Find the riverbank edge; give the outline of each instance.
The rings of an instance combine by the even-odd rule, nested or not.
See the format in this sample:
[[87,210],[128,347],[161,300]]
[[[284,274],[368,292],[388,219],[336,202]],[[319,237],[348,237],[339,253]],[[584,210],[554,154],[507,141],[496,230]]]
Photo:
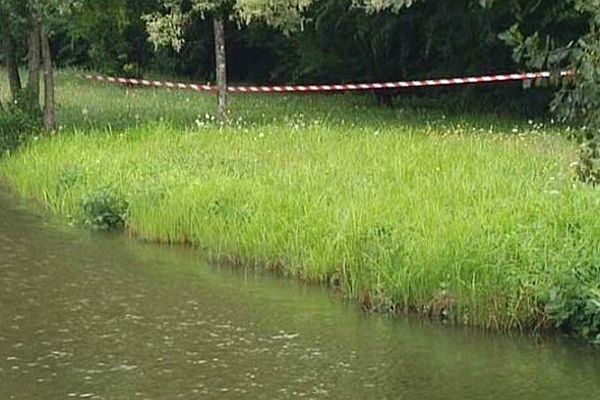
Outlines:
[[[247,269],[266,273],[281,279],[289,279],[301,284],[317,285],[324,288],[339,300],[355,304],[365,313],[387,314],[393,317],[401,317],[414,318],[420,321],[441,325],[460,327],[482,332],[495,332],[505,334],[522,334],[542,337],[569,336],[577,339],[576,333],[562,332],[547,318],[543,318],[531,325],[521,325],[519,329],[503,329],[489,326],[463,323],[457,315],[452,315],[448,308],[452,307],[452,294],[445,291],[440,291],[439,297],[432,300],[428,307],[424,308],[415,307],[403,308],[381,296],[377,296],[373,291],[365,291],[357,298],[350,296],[344,289],[344,282],[337,278],[324,281],[305,279],[285,273],[285,266],[276,261],[250,262],[233,254],[225,256],[207,256],[207,261],[213,264],[239,269]],[[25,207],[29,210],[43,215],[56,217],[58,223],[64,224],[65,228],[73,228],[73,224],[66,224],[68,216],[54,212],[49,204],[41,199],[22,196],[12,183],[10,178],[2,168],[2,161],[0,158],[0,189],[9,195],[25,202]],[[125,239],[158,246],[179,247],[191,249],[206,253],[207,249],[200,244],[189,241],[167,241],[156,238],[150,238],[126,225],[120,230],[114,233],[120,235]],[[79,224],[74,224],[82,229],[91,230]]]
[[[511,329],[498,325],[492,325],[495,319],[502,318],[501,311],[502,298],[497,299],[501,305],[490,306],[487,315],[483,314],[487,321],[492,321],[489,326],[484,323],[472,323],[462,319],[459,308],[453,313],[453,294],[441,287],[430,297],[414,306],[401,306],[384,296],[378,296],[374,287],[369,287],[353,293],[347,290],[341,274],[323,279],[307,279],[289,272],[288,264],[282,264],[281,261],[264,259],[257,262],[255,258],[250,259],[242,257],[234,253],[222,254],[218,257],[212,256],[206,259],[218,264],[224,264],[238,268],[245,268],[264,271],[279,276],[326,287],[334,293],[358,304],[367,312],[388,313],[398,315],[415,315],[422,319],[431,320],[461,326],[467,326],[482,330],[504,332],[513,331],[537,334],[565,333],[566,329],[557,329],[556,321],[551,319],[541,303],[537,303],[534,311],[535,315],[526,321],[518,321]],[[56,204],[44,198],[48,192],[53,193],[53,188],[37,182],[34,174],[28,185],[40,189],[38,195],[27,196],[27,189],[19,190],[18,180],[13,182],[2,164],[11,158],[19,159],[19,155],[27,152],[27,148],[23,147],[23,152],[16,153],[9,158],[0,161],[0,183],[16,196],[26,200],[27,205],[51,214],[63,221],[70,220],[71,225],[77,225],[82,221],[72,218],[73,208],[60,213],[56,208]],[[125,223],[123,231],[124,236],[143,242],[173,246],[184,246],[194,248],[209,254],[214,254],[215,249],[187,239],[164,240],[153,237]],[[83,206],[83,197],[79,203],[73,206]],[[39,145],[31,144],[32,148]],[[500,311],[494,314],[494,310]],[[577,332],[571,332],[576,336]]]

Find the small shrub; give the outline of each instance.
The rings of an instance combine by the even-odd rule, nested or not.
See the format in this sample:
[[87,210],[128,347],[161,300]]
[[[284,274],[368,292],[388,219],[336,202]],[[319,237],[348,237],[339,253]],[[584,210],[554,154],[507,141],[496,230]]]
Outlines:
[[119,230],[125,227],[128,214],[129,205],[124,199],[111,188],[103,188],[86,196],[83,200],[82,209],[83,207],[83,225],[96,229],[103,230]]
[[600,138],[593,137],[588,140],[583,140],[580,146],[579,154],[581,159],[575,165],[575,173],[580,181],[594,185],[600,184]]
[[0,155],[16,150],[19,146],[29,138],[40,132],[42,125],[42,116],[40,108],[36,105],[36,101],[31,92],[27,90],[23,90],[18,95],[16,100],[8,105],[4,110],[0,111]]
[[550,36],[544,42],[537,33],[527,38],[520,32],[519,26],[515,25],[500,35],[500,39],[514,48],[513,56],[517,62],[524,62],[532,69],[550,68],[555,71],[569,70],[574,73],[567,79],[552,79],[562,83],[550,107],[561,120],[576,128],[573,137],[580,143],[579,161],[576,165],[576,174],[581,181],[594,185],[600,184],[600,8],[597,1],[583,0],[575,0],[574,9],[589,19],[589,29],[585,34],[563,46],[558,46]]
[[548,315],[558,328],[566,332],[575,334],[595,344],[600,344],[600,267],[584,270],[588,272],[576,271],[561,279],[555,287],[551,290],[546,308]]

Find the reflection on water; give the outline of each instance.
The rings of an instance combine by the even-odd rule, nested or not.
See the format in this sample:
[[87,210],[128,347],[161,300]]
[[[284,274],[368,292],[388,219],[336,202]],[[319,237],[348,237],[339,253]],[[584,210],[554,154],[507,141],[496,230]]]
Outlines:
[[19,209],[16,201],[0,196],[0,399],[190,399],[194,398],[309,399],[599,399],[600,395],[600,353],[581,345],[476,333],[447,327],[431,326],[383,316],[367,316],[331,297],[323,290],[241,272],[207,266],[196,251],[160,248],[94,233],[67,231]]

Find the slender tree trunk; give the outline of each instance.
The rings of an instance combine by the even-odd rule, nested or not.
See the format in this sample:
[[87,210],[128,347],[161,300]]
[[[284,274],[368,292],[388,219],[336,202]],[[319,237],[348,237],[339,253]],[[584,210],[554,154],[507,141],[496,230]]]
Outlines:
[[6,67],[7,70],[11,93],[13,101],[16,100],[16,97],[22,88],[21,80],[19,72],[16,51],[16,44],[14,38],[6,26],[3,32],[2,37]]
[[53,68],[52,57],[48,33],[46,29],[41,29],[41,49],[44,73],[44,121],[44,128],[48,131],[54,130],[56,122],[55,115],[55,92]]
[[218,96],[218,112],[219,118],[223,121],[227,120],[228,116],[228,96],[227,73],[226,46],[224,21],[221,17],[214,17],[214,24],[215,49],[216,59],[216,76]]
[[33,98],[39,103],[40,91],[40,77],[41,61],[40,57],[41,53],[41,41],[40,26],[38,17],[34,12],[30,18],[30,29],[28,41],[29,42],[28,59],[28,67],[29,71],[28,82],[28,88],[31,90]]

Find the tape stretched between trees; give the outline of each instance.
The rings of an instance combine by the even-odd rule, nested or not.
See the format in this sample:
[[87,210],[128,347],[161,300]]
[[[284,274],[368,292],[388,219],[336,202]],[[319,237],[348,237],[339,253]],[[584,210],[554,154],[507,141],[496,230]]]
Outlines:
[[[498,83],[516,81],[526,81],[551,78],[553,74],[547,70],[542,72],[534,72],[455,78],[373,83],[362,83],[319,85],[295,85],[273,86],[229,86],[227,90],[231,93],[304,93],[361,91],[403,89],[408,88],[449,86]],[[213,85],[175,82],[94,75],[83,75],[82,77],[90,80],[128,86],[196,91],[197,92],[217,92],[217,87]],[[562,71],[559,76],[563,77],[574,76],[574,71]]]

